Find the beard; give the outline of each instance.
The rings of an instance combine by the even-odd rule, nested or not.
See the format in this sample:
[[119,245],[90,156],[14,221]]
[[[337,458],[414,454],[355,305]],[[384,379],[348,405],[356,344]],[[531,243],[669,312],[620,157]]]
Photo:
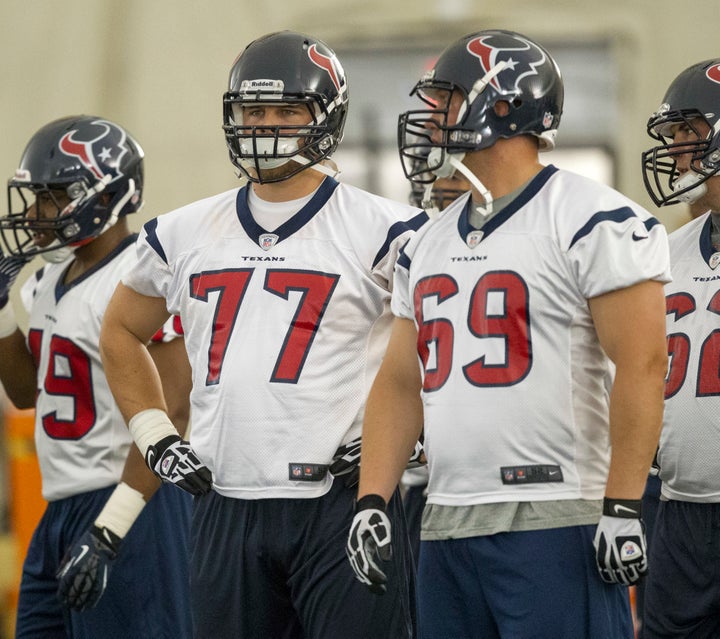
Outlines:
[[258,169],[256,164],[255,169],[251,169],[251,173],[257,176],[261,184],[262,183],[282,181],[289,178],[303,168],[299,163],[293,160],[290,160],[281,166],[270,168],[262,168]]

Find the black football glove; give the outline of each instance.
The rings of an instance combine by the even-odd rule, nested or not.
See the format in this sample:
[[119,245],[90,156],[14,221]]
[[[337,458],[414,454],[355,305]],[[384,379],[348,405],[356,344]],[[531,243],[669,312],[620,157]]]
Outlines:
[[328,471],[336,477],[342,477],[347,487],[351,488],[357,485],[359,480],[359,471],[361,447],[361,438],[359,437],[341,446],[336,450]]
[[414,448],[413,452],[410,457],[407,464],[406,469],[411,469],[421,467],[427,465],[427,460],[425,456],[424,449],[422,441],[417,441]]
[[108,529],[95,526],[85,532],[70,548],[65,555],[56,576],[59,581],[57,593],[59,600],[65,605],[79,611],[95,607],[106,588],[109,573],[121,547],[122,539]]
[[389,561],[392,557],[391,532],[391,524],[386,512],[386,505],[384,500],[380,495],[370,494],[363,497],[357,502],[356,513],[352,522],[346,547],[346,551],[349,561],[358,580],[369,587],[370,591],[376,594],[383,594],[386,590],[387,576],[380,567],[380,561]]
[[647,548],[644,527],[641,517],[641,500],[617,500],[604,498],[603,512],[594,539],[594,545],[596,552],[596,564],[604,582],[631,585],[637,582],[647,571]]
[[12,285],[14,283],[23,267],[29,260],[29,258],[18,256],[3,256],[0,252],[0,308],[3,308],[7,303],[9,299],[9,292]]
[[649,476],[658,476],[660,471],[660,467],[658,459],[659,448],[655,453],[649,472]]
[[165,482],[174,484],[188,492],[194,495],[202,495],[210,491],[212,487],[212,475],[210,471],[197,457],[187,441],[183,440],[179,435],[169,435],[147,449],[145,459],[147,464],[153,472]]
[[[359,437],[345,444],[341,445],[336,451],[328,471],[336,477],[343,477],[346,487],[351,488],[357,485],[359,481],[361,450],[361,438]],[[410,469],[422,466],[427,463],[424,453],[424,449],[422,443],[417,441],[414,450],[410,457],[406,468]]]

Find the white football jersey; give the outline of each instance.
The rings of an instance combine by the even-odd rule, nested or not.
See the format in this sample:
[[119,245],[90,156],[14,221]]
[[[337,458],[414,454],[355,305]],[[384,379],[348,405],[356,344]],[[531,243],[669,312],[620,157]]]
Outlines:
[[720,251],[715,251],[711,242],[711,219],[708,213],[684,225],[669,236],[673,281],[666,285],[667,328],[670,363],[665,393],[666,403],[658,459],[661,468],[662,494],[669,499],[699,502],[720,502],[720,475],[717,471],[720,454]]
[[599,345],[586,299],[651,279],[667,282],[670,278],[667,239],[663,226],[644,209],[608,187],[552,166],[544,168],[517,197],[476,232],[467,224],[470,196],[464,195],[417,233],[398,258],[392,304],[394,314],[415,321],[419,332],[419,353],[424,370],[425,448],[429,461],[428,503],[453,506],[498,502],[603,498],[609,460],[608,395],[606,381],[611,373],[608,359]]
[[108,302],[120,278],[136,262],[135,235],[127,238],[105,259],[90,271],[66,286],[62,281],[70,262],[46,265],[27,280],[23,286],[21,296],[29,314],[27,341],[38,370],[35,427],[35,439],[42,479],[42,493],[45,500],[52,501],[108,486],[119,481],[132,439],[112,396],[102,369],[98,347],[101,322]]
[[360,435],[364,404],[387,342],[392,318],[389,307],[393,265],[401,246],[427,217],[421,210],[388,200],[326,178],[307,205],[270,234],[256,223],[247,205],[248,188],[237,189],[194,203],[153,220],[145,226],[138,243],[139,263],[122,282],[143,295],[165,297],[170,313],[180,314],[193,373],[191,446],[213,473],[215,490],[225,496],[248,499],[287,497],[316,497],[328,492],[332,479],[325,471],[339,445]]

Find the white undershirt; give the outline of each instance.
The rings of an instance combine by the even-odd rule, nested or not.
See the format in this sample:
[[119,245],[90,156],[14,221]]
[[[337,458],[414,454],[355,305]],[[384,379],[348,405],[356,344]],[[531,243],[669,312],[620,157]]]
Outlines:
[[248,199],[248,206],[256,223],[267,231],[273,231],[283,224],[299,211],[310,201],[316,191],[314,191],[308,195],[298,199],[280,202],[272,202],[264,200],[258,197],[254,190],[250,187]]

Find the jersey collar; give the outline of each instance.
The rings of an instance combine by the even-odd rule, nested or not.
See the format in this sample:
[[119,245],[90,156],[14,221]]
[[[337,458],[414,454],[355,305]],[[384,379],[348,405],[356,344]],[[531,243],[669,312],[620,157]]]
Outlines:
[[533,178],[525,189],[510,203],[489,220],[480,231],[476,231],[469,223],[469,214],[472,203],[472,197],[469,198],[458,220],[458,231],[464,242],[473,231],[480,237],[477,244],[486,238],[533,198],[558,169],[552,165],[545,167]]
[[72,263],[72,259],[69,263],[58,280],[55,287],[55,299],[57,303],[64,294],[90,277],[105,266],[137,240],[138,235],[133,233],[124,238],[114,249],[91,268],[65,286],[64,282],[65,276]]
[[248,205],[248,193],[249,185],[242,187],[238,192],[236,199],[236,210],[238,218],[247,235],[259,246],[267,251],[267,246],[263,246],[261,237],[275,236],[274,245],[291,236],[311,220],[314,216],[326,203],[333,194],[339,183],[331,177],[326,177],[308,203],[304,206],[294,215],[279,227],[271,232],[266,231],[254,220]]
[[702,227],[699,240],[699,246],[701,254],[705,262],[710,265],[712,256],[719,252],[714,247],[711,240],[712,228],[712,224],[711,213],[709,213],[705,222]]

